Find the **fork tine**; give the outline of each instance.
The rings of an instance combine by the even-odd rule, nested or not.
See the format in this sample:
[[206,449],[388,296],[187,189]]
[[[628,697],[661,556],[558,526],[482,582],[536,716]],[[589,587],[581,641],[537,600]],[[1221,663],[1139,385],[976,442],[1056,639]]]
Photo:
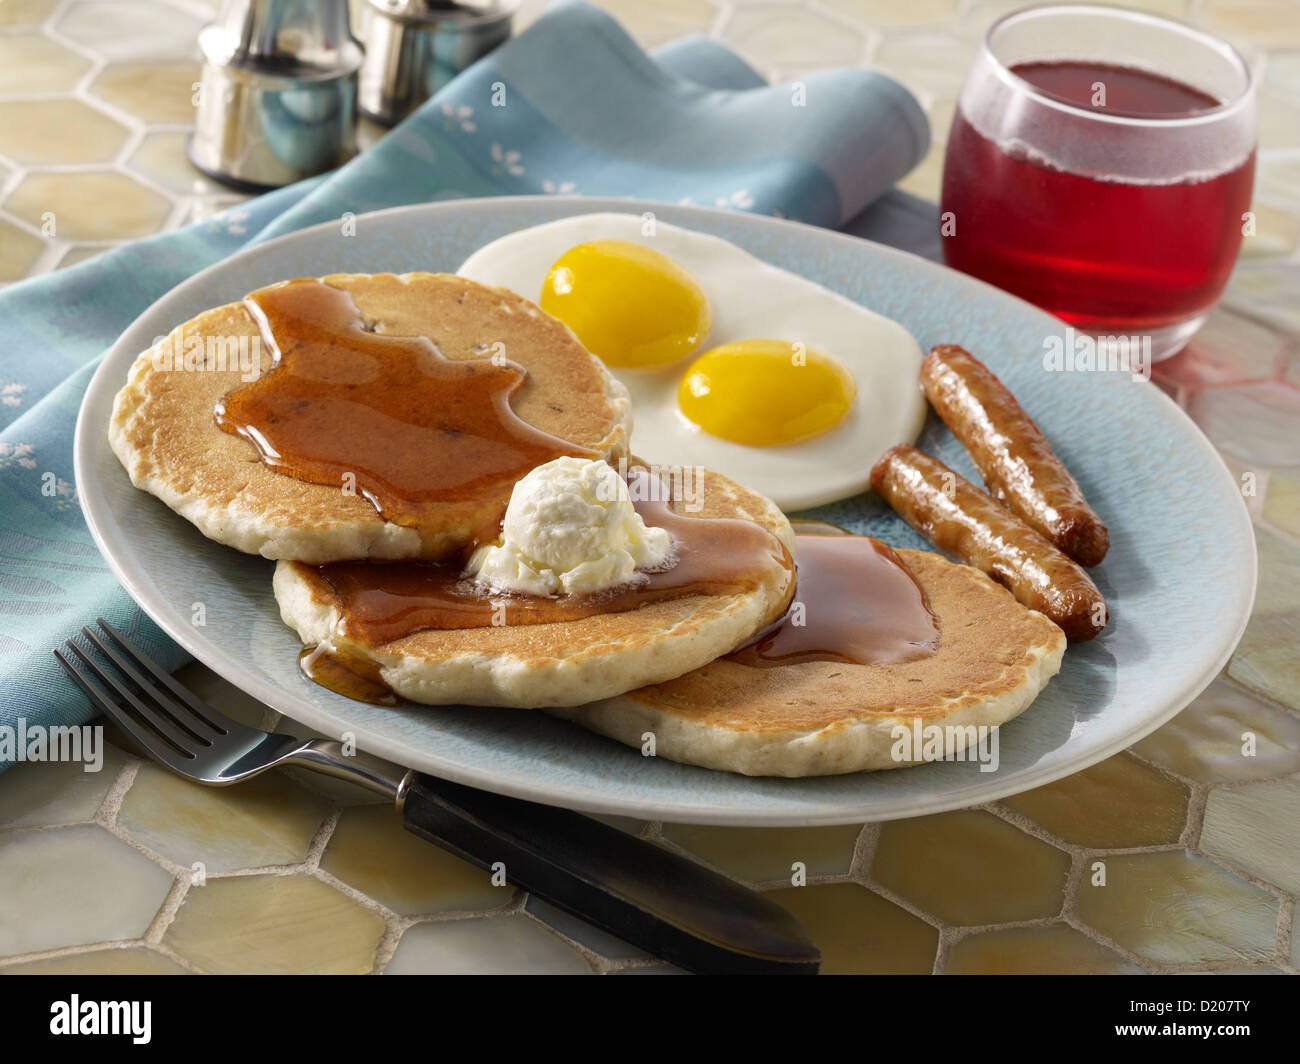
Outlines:
[[[165,713],[161,713],[146,704],[109,672],[104,669],[91,657],[72,641],[66,641],[64,647],[74,653],[96,678],[122,701],[126,702],[139,718],[165,740],[173,745],[187,758],[194,758],[195,741],[179,729]],[[203,740],[202,746],[211,746],[210,742]]]
[[151,697],[157,704],[160,710],[178,727],[184,730],[196,741],[204,745],[210,745],[214,737],[221,734],[206,719],[187,712],[188,706],[167,697],[166,693],[158,690],[156,685],[144,676],[97,633],[89,627],[83,626],[82,633],[117,670],[136,684],[139,689]]
[[182,703],[196,716],[220,735],[229,734],[229,721],[193,695],[189,690],[179,683],[164,669],[131,643],[101,616],[96,622],[127,657],[151,676],[156,683],[166,687],[171,694]]
[[[65,671],[88,698],[94,706],[114,721],[152,756],[164,764],[173,764],[179,758],[191,759],[193,755],[180,753],[149,727],[136,719],[102,690],[89,682],[78,668],[59,648],[55,648],[54,655]],[[62,647],[76,650],[75,644],[66,640]]]

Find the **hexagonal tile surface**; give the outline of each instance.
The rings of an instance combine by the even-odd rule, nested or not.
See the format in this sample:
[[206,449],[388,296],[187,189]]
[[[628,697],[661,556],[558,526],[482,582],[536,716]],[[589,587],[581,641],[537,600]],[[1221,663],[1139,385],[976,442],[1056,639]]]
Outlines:
[[384,920],[346,895],[319,880],[305,875],[263,875],[212,879],[204,886],[192,886],[163,939],[177,953],[209,972],[220,974],[363,974],[372,971],[375,951],[384,930]]
[[861,60],[865,47],[865,38],[858,32],[814,12],[786,7],[754,7],[735,10],[726,24],[723,39],[745,57],[769,70],[781,67],[808,70],[844,65],[853,65]]
[[893,76],[924,97],[956,99],[975,53],[975,44],[947,34],[919,33],[887,37],[876,49],[872,58],[872,65]]
[[1257,543],[1259,554],[1259,578],[1253,616],[1285,613],[1300,607],[1300,546],[1272,532],[1257,529]]
[[37,260],[45,246],[44,241],[4,218],[0,218],[0,282],[14,281],[23,278]]
[[197,54],[197,35],[202,23],[199,19],[168,6],[147,2],[131,2],[127,0],[82,1],[70,6],[60,14],[55,24],[59,32],[108,60],[137,59],[152,56],[169,59]]
[[1125,848],[1176,842],[1185,824],[1188,788],[1124,753],[1046,786],[1004,799],[1003,805],[1026,816],[1065,841],[1095,848]]
[[661,828],[665,837],[733,876],[752,881],[791,880],[793,863],[803,863],[808,877],[842,874],[849,872],[856,840],[862,828],[856,825],[791,829],[718,827],[666,824]]
[[1119,954],[1095,942],[1067,924],[1052,924],[1031,928],[1008,928],[973,934],[961,939],[950,947],[944,973],[949,974],[1139,974],[1143,970]]
[[172,63],[153,62],[149,63],[113,63],[101,70],[89,87],[89,93],[149,123],[179,123],[192,124],[195,120],[196,110],[193,99],[200,72],[199,64],[190,62]]
[[1265,529],[1256,527],[1256,535],[1259,563],[1259,580],[1252,617],[1229,665],[1229,676],[1245,686],[1296,711],[1300,711],[1300,672],[1295,663],[1295,648],[1300,645],[1300,547]]
[[1202,851],[1293,894],[1300,894],[1300,775],[1285,779],[1255,783],[1235,788],[1219,788],[1209,793],[1200,842]]
[[1300,267],[1271,262],[1266,264],[1247,263],[1235,269],[1224,301],[1267,319],[1272,320],[1294,333],[1300,331],[1300,307],[1294,298]]
[[328,804],[277,773],[267,773],[228,788],[212,788],[194,784],[152,764],[143,765],[121,805],[116,822],[136,841],[186,868],[201,861],[208,876],[248,868],[299,863],[305,859],[312,840],[328,812]]
[[79,164],[111,161],[126,142],[128,130],[110,117],[79,101],[71,99],[15,100],[0,103],[0,152],[19,163],[28,164]]
[[1300,146],[1300,108],[1289,95],[1266,88],[1257,92],[1257,119],[1260,138],[1278,149],[1294,149]]
[[191,974],[189,970],[167,957],[147,947],[128,947],[104,949],[29,962],[0,969],[4,974],[45,975],[111,975],[115,976]]
[[6,0],[0,7],[0,26],[38,26],[52,14],[62,0]]
[[1248,259],[1286,257],[1300,244],[1300,219],[1290,212],[1275,208],[1266,203],[1254,202],[1251,208],[1254,218],[1255,231],[1241,245],[1241,256]]
[[108,249],[103,246],[91,245],[76,245],[68,248],[60,259],[56,268],[61,269],[71,266],[77,265],[101,254]]
[[[1221,960],[1259,960],[1272,954],[1276,936],[1278,900],[1203,856],[1182,851],[1103,856],[1089,860],[1074,904],[1080,919],[1128,950],[1161,964],[1180,964]],[[1105,862],[1106,885],[1093,885],[1093,860]]]
[[969,810],[883,823],[870,872],[873,879],[941,920],[956,925],[979,925],[1032,919],[1056,914],[1060,910],[1070,861],[1068,855],[985,811]]
[[218,192],[222,188],[191,165],[186,155],[186,146],[190,134],[181,132],[156,132],[147,134],[128,159],[128,165],[132,171],[151,180],[177,194],[201,194]]
[[591,968],[578,952],[526,915],[509,915],[495,917],[463,919],[417,924],[404,932],[385,974],[591,974]]
[[1270,0],[1206,0],[1200,11],[1201,18],[1206,27],[1218,34],[1246,40],[1260,47],[1300,48],[1300,26],[1295,20],[1280,16],[1280,5]]
[[1206,323],[1182,352],[1157,364],[1154,372],[1158,377],[1187,386],[1198,387],[1268,380],[1275,376],[1287,345],[1286,338],[1277,331],[1220,307],[1212,313]]
[[491,874],[411,834],[388,804],[350,808],[343,813],[321,859],[321,868],[395,912],[406,915],[431,914],[452,911],[482,911],[509,904],[515,893],[511,886],[493,887]]
[[[1300,671],[1295,668],[1295,649],[1300,643],[1300,609],[1286,612],[1258,612],[1253,616],[1229,665],[1229,675],[1240,683],[1295,710],[1300,710]],[[1257,543],[1264,539],[1264,531],[1257,528]]]
[[[93,65],[90,60],[37,33],[26,33],[0,36],[0,94],[25,94],[70,92]],[[10,5],[0,5],[0,13]]]
[[1264,520],[1273,526],[1300,539],[1300,473],[1289,471],[1275,471],[1269,477],[1262,511]]
[[1300,771],[1300,719],[1219,679],[1174,719],[1132,747],[1136,753],[1182,775],[1207,783],[1265,777]]
[[822,951],[822,974],[926,974],[932,972],[938,943],[938,930],[889,900],[855,883],[842,883],[802,887],[781,888],[764,895],[789,910],[805,927]]
[[[964,35],[977,39],[981,38],[990,25],[997,19],[1028,6],[1018,0],[977,0],[967,12],[962,22]],[[1187,12],[1187,0],[1124,0],[1124,6],[1176,18],[1183,18]],[[1115,3],[1119,0],[1102,0],[1103,3]]]
[[599,6],[617,18],[630,33],[645,47],[652,47],[690,33],[707,33],[717,17],[717,10],[704,0],[664,0],[651,4],[635,0],[604,0]]
[[18,183],[3,205],[7,211],[38,229],[44,224],[47,215],[53,215],[58,238],[79,241],[123,239],[152,234],[162,225],[170,212],[170,204],[165,198],[124,174],[108,171],[73,173],[29,173]]
[[1266,467],[1300,465],[1300,435],[1287,429],[1300,421],[1300,390],[1278,383],[1259,383],[1203,390],[1197,393],[1191,405],[1193,417],[1214,443],[1247,463],[1258,463]]
[[822,0],[823,6],[859,24],[864,24],[885,33],[895,30],[930,26],[945,27],[956,22],[960,5],[959,0],[910,0],[906,3],[900,3],[896,0]]
[[172,876],[99,826],[86,825],[43,831],[38,830],[18,832],[0,837],[0,947],[0,957],[104,941],[133,939],[143,936],[172,886]]
[[105,743],[99,771],[88,771],[88,765],[78,762],[58,762],[14,765],[0,775],[0,827],[36,827],[87,822],[91,820],[116,779],[126,759],[122,752]]
[[[1289,203],[1292,207],[1300,206],[1300,159],[1284,155],[1280,156],[1266,154],[1257,160],[1257,193],[1265,196],[1272,200]],[[1282,57],[1271,57],[1265,74],[1274,69],[1274,60]]]
[[1300,49],[1289,52],[1271,55],[1265,69],[1264,78],[1265,83],[1280,90],[1296,93],[1300,88]]

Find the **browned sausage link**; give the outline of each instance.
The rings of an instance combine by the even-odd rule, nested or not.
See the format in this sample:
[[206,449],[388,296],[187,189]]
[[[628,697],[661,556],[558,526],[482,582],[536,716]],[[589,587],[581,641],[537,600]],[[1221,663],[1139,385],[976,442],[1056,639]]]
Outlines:
[[899,445],[886,452],[871,470],[871,485],[875,492],[912,526],[936,546],[984,572],[1008,588],[1021,604],[1041,612],[1063,629],[1071,642],[1092,639],[1107,623],[1104,597],[1083,569],[992,498],[940,462],[912,447]]
[[1076,561],[1090,567],[1102,561],[1109,546],[1106,526],[1088,505],[1078,485],[1032,420],[1027,416],[1013,395],[988,368],[958,345],[941,345],[934,347],[922,364],[921,378],[925,394],[938,415],[966,448],[991,494]]

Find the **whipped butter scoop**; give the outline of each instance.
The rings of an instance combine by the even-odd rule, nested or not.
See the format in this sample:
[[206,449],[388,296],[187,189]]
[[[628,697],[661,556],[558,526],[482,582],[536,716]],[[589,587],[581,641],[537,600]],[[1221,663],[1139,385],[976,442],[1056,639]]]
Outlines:
[[605,461],[562,457],[536,467],[515,484],[503,521],[501,543],[480,547],[471,557],[469,568],[478,583],[499,590],[535,595],[590,594],[626,584],[636,578],[637,571],[662,568],[673,559],[673,538],[667,530],[647,525],[634,507],[626,481]]

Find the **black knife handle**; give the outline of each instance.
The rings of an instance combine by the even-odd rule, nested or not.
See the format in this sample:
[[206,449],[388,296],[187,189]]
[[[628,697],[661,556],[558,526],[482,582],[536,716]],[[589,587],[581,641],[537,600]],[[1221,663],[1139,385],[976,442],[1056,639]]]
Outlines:
[[791,914],[760,894],[673,853],[600,822],[571,811],[512,798],[417,774],[406,788],[403,815],[405,829],[487,870],[500,861],[509,881],[560,908],[667,961],[693,972],[739,974],[817,974],[821,955],[803,927]]

